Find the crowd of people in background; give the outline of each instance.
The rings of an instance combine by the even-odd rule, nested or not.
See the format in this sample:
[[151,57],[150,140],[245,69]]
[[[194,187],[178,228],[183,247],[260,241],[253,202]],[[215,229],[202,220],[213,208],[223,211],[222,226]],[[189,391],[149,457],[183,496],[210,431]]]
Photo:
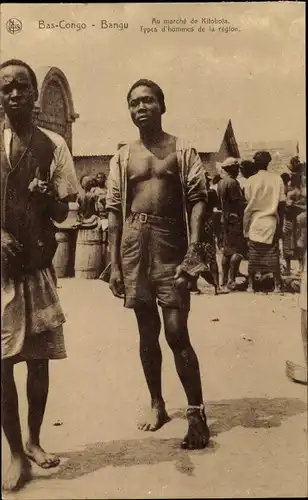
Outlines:
[[97,224],[97,219],[107,219],[106,202],[106,196],[107,192],[106,183],[106,174],[100,172],[95,175],[83,175],[80,179],[80,183],[81,189],[78,196],[77,201],[79,205],[78,218],[79,223],[84,227],[91,227]]
[[[279,292],[289,287],[290,291],[299,291],[300,276],[302,272],[307,239],[306,198],[304,183],[304,165],[297,156],[292,158],[288,166],[288,172],[284,172],[281,176],[268,171],[272,156],[266,151],[258,151],[251,160],[241,160],[228,157],[221,165],[221,174],[216,174],[212,177],[206,174],[208,193],[208,207],[204,235],[204,260],[209,270],[200,273],[209,283],[214,285],[216,293],[227,293],[240,290],[255,291],[272,289]],[[221,253],[222,278],[220,283],[217,263],[217,253]],[[241,273],[240,268],[242,260],[248,260],[248,275]],[[291,260],[298,260],[298,270],[291,269]],[[192,291],[200,294],[196,285]]]

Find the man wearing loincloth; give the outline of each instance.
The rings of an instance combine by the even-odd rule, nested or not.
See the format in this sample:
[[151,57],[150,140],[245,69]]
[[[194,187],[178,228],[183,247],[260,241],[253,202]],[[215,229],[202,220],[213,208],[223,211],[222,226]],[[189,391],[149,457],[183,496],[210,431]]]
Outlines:
[[237,179],[240,165],[237,159],[229,157],[220,165],[225,174],[218,184],[218,195],[222,212],[223,238],[223,245],[222,268],[223,272],[222,285],[224,289],[227,285],[227,288],[232,291],[236,290],[236,278],[238,275],[241,262],[246,253],[246,243],[243,234],[243,225],[244,197],[239,183]]
[[[62,328],[65,318],[58,299],[52,261],[56,249],[54,221],[61,222],[66,219],[68,212],[68,201],[74,201],[77,193],[77,181],[71,155],[63,138],[53,132],[36,127],[31,120],[34,104],[38,97],[37,79],[32,69],[24,61],[10,60],[0,64],[0,87],[1,103],[5,112],[5,122],[1,131],[1,266],[2,315],[1,336],[2,360],[2,426],[11,451],[11,464],[3,482],[4,490],[17,490],[30,478],[30,459],[43,468],[56,467],[59,463],[59,458],[44,451],[40,443],[40,431],[47,399],[49,384],[49,359],[62,359],[66,357]],[[27,384],[28,412],[28,440],[24,447],[22,441],[17,392],[13,372],[15,363],[26,361],[28,370]]]
[[131,87],[127,97],[128,105],[132,120],[139,130],[140,138],[131,144],[122,147],[111,161],[106,205],[109,212],[109,233],[111,264],[110,288],[115,296],[125,298],[125,307],[134,309],[140,336],[140,356],[151,399],[151,410],[139,424],[139,428],[146,431],[155,431],[170,420],[165,407],[161,385],[162,355],[159,343],[161,324],[157,304],[161,306],[166,339],[173,352],[177,371],[188,400],[187,416],[188,420],[188,431],[182,443],[183,448],[195,449],[207,447],[209,440],[209,431],[205,416],[198,360],[190,342],[187,324],[190,306],[189,281],[198,275],[198,269],[204,269],[200,263],[201,237],[206,206],[206,193],[205,178],[201,161],[195,149],[184,141],[162,131],[162,116],[165,112],[164,94],[158,85],[148,80],[140,80]]
[[248,266],[249,284],[248,291],[253,291],[253,284],[256,273],[265,274],[271,273],[274,277],[275,287],[275,291],[281,291],[281,281],[279,257],[279,237],[281,229],[281,222],[283,214],[285,199],[286,199],[283,181],[279,175],[266,171],[271,160],[271,156],[269,152],[265,151],[259,151],[253,157],[257,171],[257,173],[248,179],[245,188],[245,197],[247,201],[247,205],[244,214],[244,234],[249,240],[249,255]]

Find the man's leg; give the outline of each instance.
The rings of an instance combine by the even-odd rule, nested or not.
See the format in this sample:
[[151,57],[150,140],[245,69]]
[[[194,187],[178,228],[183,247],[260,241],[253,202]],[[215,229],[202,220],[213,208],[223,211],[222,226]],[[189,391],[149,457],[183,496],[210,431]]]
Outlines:
[[189,426],[187,434],[182,443],[182,448],[197,449],[206,447],[209,440],[209,430],[207,426],[205,414],[203,408],[203,399],[198,359],[190,342],[187,325],[188,315],[188,310],[169,308],[163,308],[163,315],[166,339],[173,352],[177,372],[181,381],[187,397],[188,405],[196,408],[190,408],[187,413]]
[[235,289],[235,281],[238,274],[240,265],[242,258],[243,257],[239,254],[233,254],[231,258],[230,265],[230,278],[228,283],[228,287],[230,287],[230,289]]
[[285,257],[285,265],[286,263],[285,270],[285,274],[290,275],[291,273],[291,258],[289,257]]
[[148,415],[143,418],[138,425],[139,429],[147,431],[154,431],[158,429],[165,423],[170,420],[165,408],[165,403],[162,396],[162,355],[159,343],[159,336],[161,327],[161,323],[156,303],[150,306],[144,306],[135,310],[138,326],[140,338],[140,357],[144,373],[150,394],[151,398],[151,409]]
[[[274,274],[274,288],[275,286],[274,292],[281,292],[282,288],[282,284],[281,273],[279,257],[279,252],[277,256],[277,261],[276,270]],[[278,248],[277,251],[278,253]]]
[[209,267],[213,278],[213,284],[215,291],[215,295],[216,295],[223,292],[223,290],[220,286],[219,281],[219,271],[218,267],[217,262],[212,262]]
[[223,254],[222,259],[222,285],[224,288],[227,284],[229,280],[229,274],[230,266],[231,256]]
[[58,466],[61,460],[56,456],[45,452],[40,445],[40,431],[45,411],[49,387],[49,363],[47,359],[42,360],[32,360],[27,362],[28,368],[27,388],[28,406],[29,404],[28,421],[29,437],[26,446],[26,450],[27,456],[37,464],[43,468],[49,468]]
[[23,448],[21,430],[18,406],[18,398],[17,391],[14,379],[14,364],[9,358],[1,361],[2,367],[1,385],[2,391],[2,427],[10,448],[11,456],[11,463],[3,482],[3,488],[8,491],[16,490],[22,487],[30,478],[31,465],[26,456]]
[[254,283],[255,273],[251,271],[249,271],[248,274],[248,285],[247,292],[251,293],[254,292]]

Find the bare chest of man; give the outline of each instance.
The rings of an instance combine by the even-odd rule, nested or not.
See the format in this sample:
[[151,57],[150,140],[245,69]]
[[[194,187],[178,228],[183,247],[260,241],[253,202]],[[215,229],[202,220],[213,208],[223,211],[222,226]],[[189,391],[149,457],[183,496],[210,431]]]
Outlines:
[[161,159],[145,149],[141,149],[131,152],[128,165],[128,179],[129,195],[131,202],[131,207],[133,211],[140,212],[140,211],[153,214],[171,216],[178,212],[182,203],[180,178],[176,152],[171,152]]
[[165,180],[179,177],[178,165],[176,152],[172,152],[168,154],[163,158],[159,158],[146,149],[139,149],[131,152],[128,165],[128,180],[135,183],[157,179]]

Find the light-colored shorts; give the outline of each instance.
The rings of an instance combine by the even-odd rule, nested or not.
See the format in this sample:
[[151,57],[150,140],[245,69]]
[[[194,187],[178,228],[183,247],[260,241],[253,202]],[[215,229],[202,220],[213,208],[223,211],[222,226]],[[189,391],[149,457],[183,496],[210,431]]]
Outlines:
[[124,224],[121,246],[121,259],[125,293],[125,299],[124,306],[128,308],[138,308],[146,305],[150,306],[156,304],[156,299],[160,306],[164,307],[190,310],[190,295],[188,290],[180,290],[175,286],[174,277],[177,266],[183,261],[187,248],[187,240],[183,224],[170,219],[142,214],[132,214],[126,220]]

